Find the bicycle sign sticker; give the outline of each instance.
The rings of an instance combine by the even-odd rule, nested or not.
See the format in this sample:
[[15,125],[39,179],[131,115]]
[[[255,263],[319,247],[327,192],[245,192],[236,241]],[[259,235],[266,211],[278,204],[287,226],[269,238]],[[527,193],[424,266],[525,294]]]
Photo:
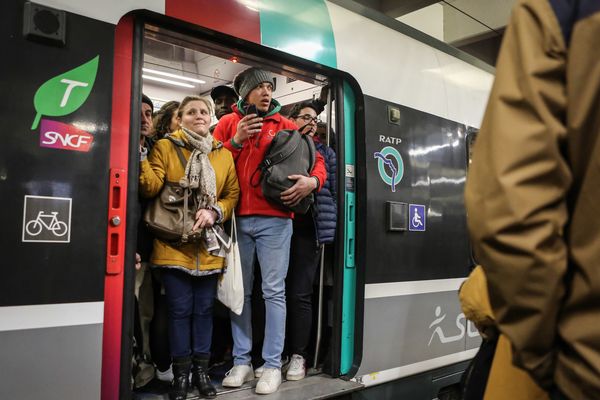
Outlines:
[[72,198],[67,198],[26,195],[24,198],[24,205],[22,242],[70,243],[71,210]]
[[409,231],[426,231],[426,212],[425,205],[413,204],[409,204],[409,219],[410,217],[409,226]]

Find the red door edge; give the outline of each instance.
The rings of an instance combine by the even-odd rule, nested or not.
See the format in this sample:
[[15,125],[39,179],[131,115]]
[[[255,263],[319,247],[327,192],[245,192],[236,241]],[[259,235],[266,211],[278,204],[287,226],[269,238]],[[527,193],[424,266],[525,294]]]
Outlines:
[[101,388],[101,400],[115,400],[119,398],[123,298],[125,238],[127,198],[127,188],[131,95],[131,85],[134,21],[132,15],[121,18],[115,29],[115,37],[112,100],[110,159],[110,177],[107,248],[107,260],[105,282]]

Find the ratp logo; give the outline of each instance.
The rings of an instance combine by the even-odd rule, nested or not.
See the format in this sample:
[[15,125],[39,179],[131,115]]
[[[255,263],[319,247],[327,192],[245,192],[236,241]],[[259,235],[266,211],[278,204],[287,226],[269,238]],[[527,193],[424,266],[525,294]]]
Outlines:
[[404,166],[402,158],[399,152],[395,147],[387,146],[380,151],[374,152],[374,158],[378,160],[378,171],[381,178],[386,184],[390,185],[392,193],[396,191],[396,186],[402,179],[404,172]]

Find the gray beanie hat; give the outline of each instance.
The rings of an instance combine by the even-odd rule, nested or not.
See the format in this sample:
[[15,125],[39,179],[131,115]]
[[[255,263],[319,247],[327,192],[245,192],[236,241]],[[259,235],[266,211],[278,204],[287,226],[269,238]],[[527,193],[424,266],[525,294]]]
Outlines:
[[253,67],[243,71],[236,75],[233,82],[234,88],[241,98],[245,100],[247,95],[255,88],[260,84],[264,82],[273,83],[273,79],[272,75],[268,72],[255,67]]

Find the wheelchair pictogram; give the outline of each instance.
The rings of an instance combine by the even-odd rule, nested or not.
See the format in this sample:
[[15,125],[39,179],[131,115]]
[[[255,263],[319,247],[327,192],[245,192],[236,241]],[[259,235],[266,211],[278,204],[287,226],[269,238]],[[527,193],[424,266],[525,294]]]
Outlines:
[[416,213],[413,215],[412,222],[413,227],[418,228],[423,227],[423,223],[418,213]]
[[409,231],[426,231],[426,209],[425,205],[415,204],[409,204]]
[[26,224],[25,229],[28,234],[32,236],[37,236],[45,229],[52,232],[55,236],[60,237],[64,236],[68,232],[68,227],[66,223],[58,220],[58,212],[45,213],[42,211],[40,211],[37,216],[36,220],[31,220]]

